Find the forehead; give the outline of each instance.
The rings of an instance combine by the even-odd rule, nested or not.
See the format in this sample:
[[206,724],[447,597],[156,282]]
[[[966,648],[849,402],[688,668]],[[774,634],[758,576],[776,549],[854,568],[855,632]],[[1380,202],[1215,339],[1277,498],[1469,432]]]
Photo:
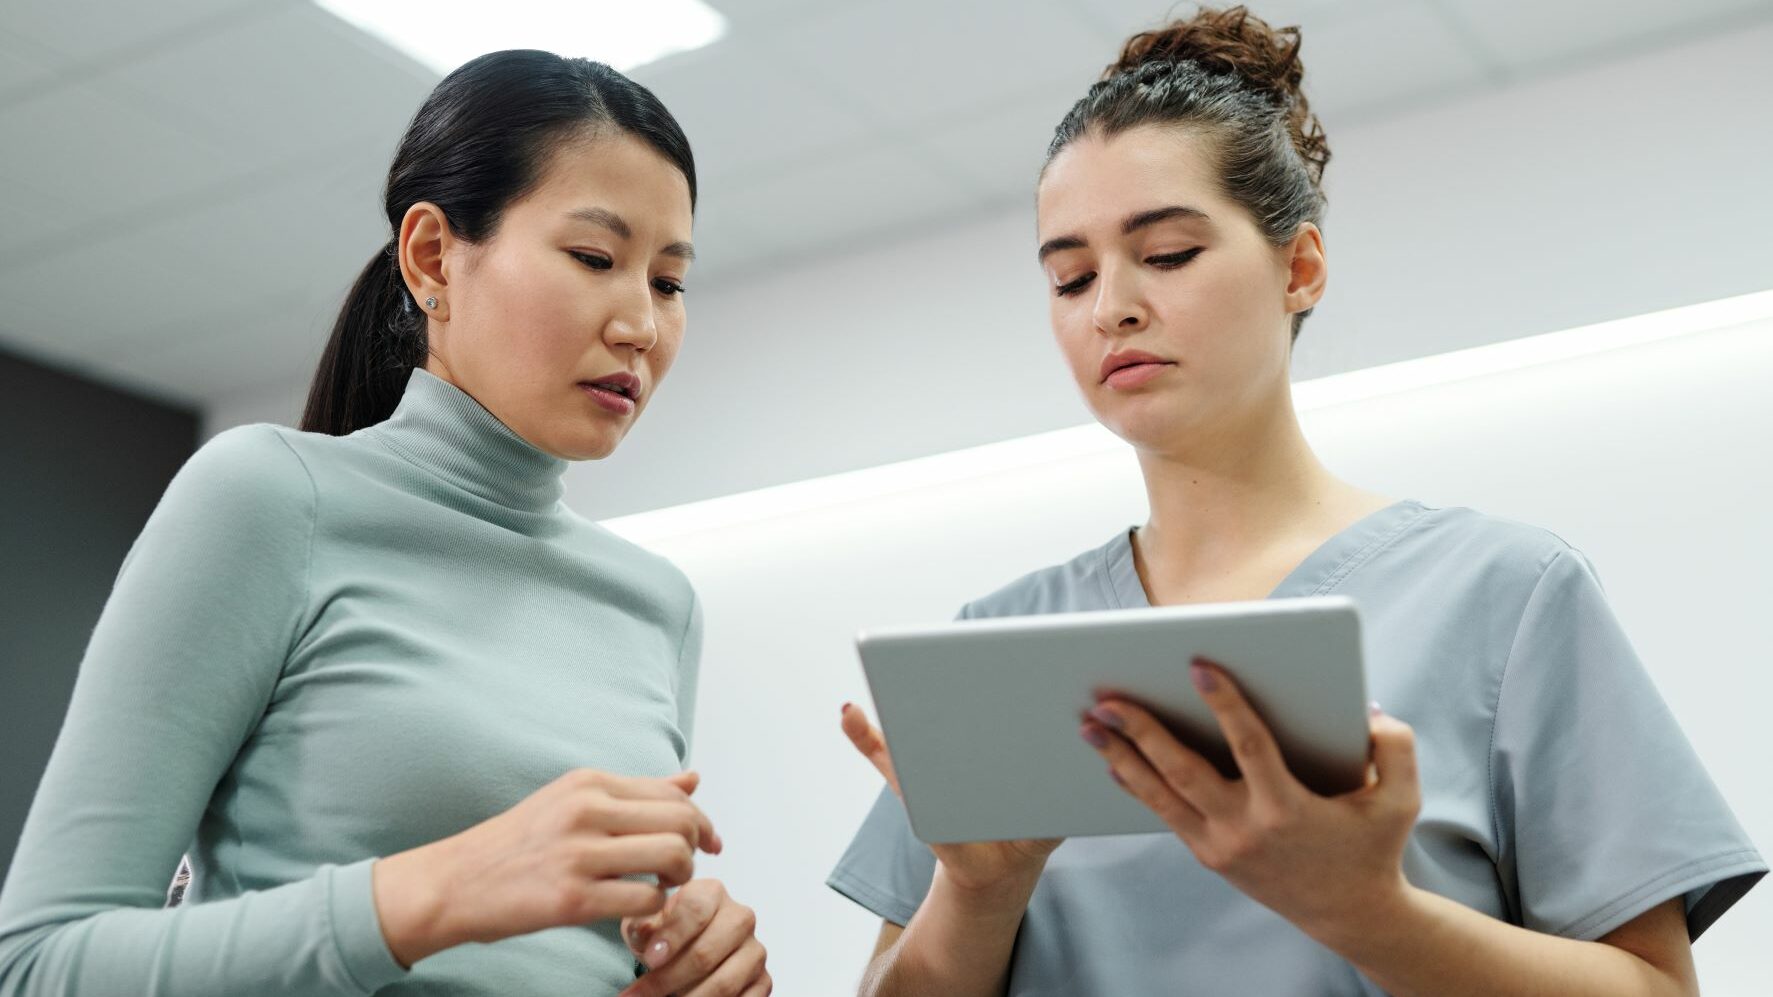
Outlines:
[[686,238],[692,221],[688,180],[669,159],[641,139],[624,132],[606,131],[559,143],[543,165],[540,181],[520,205],[513,205],[513,211],[526,206],[532,213],[554,215],[585,207],[600,207],[615,211],[637,228],[654,227],[669,231],[673,238]]
[[1118,225],[1127,216],[1164,205],[1189,205],[1220,217],[1228,206],[1220,189],[1206,139],[1198,131],[1174,126],[1141,126],[1107,138],[1091,129],[1062,150],[1046,168],[1037,190],[1038,229],[1043,239],[1075,231]]

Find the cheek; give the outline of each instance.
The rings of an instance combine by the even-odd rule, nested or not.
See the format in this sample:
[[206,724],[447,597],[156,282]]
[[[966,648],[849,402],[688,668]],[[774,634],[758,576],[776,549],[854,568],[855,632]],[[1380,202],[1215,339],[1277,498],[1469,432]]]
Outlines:
[[592,301],[582,278],[567,267],[551,265],[543,259],[505,267],[496,276],[496,285],[485,304],[487,324],[494,332],[497,348],[509,356],[520,356],[546,360],[582,344],[586,329],[593,328]]
[[1101,358],[1089,359],[1096,348],[1093,320],[1088,308],[1078,304],[1077,300],[1055,297],[1050,300],[1049,316],[1056,343],[1068,367],[1079,384],[1090,386],[1095,384],[1095,367],[1099,365]]

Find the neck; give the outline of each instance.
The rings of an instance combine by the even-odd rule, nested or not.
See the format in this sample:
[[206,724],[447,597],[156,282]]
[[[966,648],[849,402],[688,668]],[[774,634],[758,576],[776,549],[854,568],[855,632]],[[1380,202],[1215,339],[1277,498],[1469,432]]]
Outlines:
[[1148,496],[1151,517],[1139,533],[1139,547],[1145,561],[1162,563],[1181,575],[1238,564],[1276,545],[1339,529],[1349,497],[1361,494],[1335,478],[1321,464],[1303,436],[1287,389],[1278,403],[1260,406],[1251,416],[1190,434],[1188,441],[1171,448],[1141,450],[1139,456]]

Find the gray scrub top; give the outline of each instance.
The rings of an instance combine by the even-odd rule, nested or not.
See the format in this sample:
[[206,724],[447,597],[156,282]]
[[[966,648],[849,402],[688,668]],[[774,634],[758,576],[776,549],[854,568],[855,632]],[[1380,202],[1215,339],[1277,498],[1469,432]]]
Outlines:
[[[1683,896],[1695,938],[1751,887],[1767,869],[1701,764],[1631,648],[1584,556],[1547,531],[1460,509],[1403,501],[1377,511],[1330,539],[1281,582],[1270,599],[1339,593],[1356,599],[1361,614],[1370,694],[1391,714],[1414,726],[1423,806],[1402,862],[1409,882],[1514,924],[1574,939],[1595,940],[1663,901]],[[1197,863],[1178,837],[1163,833],[1071,839],[1054,853],[1032,898],[1014,949],[1008,993],[1014,997],[1134,994],[1378,994],[1353,966]],[[928,892],[934,857],[912,834],[898,799],[884,790],[828,881],[830,886],[888,921],[905,924]],[[1129,531],[1067,563],[1033,573],[961,609],[965,618],[1149,607],[1134,564]]]

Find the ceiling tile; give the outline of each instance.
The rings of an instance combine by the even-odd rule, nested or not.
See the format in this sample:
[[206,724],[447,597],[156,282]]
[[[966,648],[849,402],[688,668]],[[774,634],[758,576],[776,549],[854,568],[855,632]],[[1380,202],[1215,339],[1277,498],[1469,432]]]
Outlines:
[[757,25],[806,14],[817,9],[830,9],[836,7],[856,6],[865,0],[707,0],[707,2],[737,26]]
[[760,239],[784,245],[782,253],[865,248],[883,237],[921,227],[938,227],[952,222],[957,214],[976,209],[978,202],[973,190],[895,143],[884,143],[786,170],[769,178],[748,183],[731,195],[735,220]]
[[[1134,33],[1160,27],[1179,17],[1189,16],[1195,8],[1177,0],[1072,0],[1117,44]],[[1252,0],[1247,5],[1256,15],[1276,27],[1300,25],[1308,29],[1332,23],[1338,20],[1395,5],[1399,0]],[[1115,54],[1112,47],[1101,61],[1105,64],[1111,61]]]
[[66,61],[62,57],[27,38],[0,27],[0,104],[6,103],[9,94],[39,83],[53,75],[56,69]]
[[203,398],[217,398],[238,390],[241,385],[305,380],[311,377],[325,344],[324,329],[316,330],[309,316],[279,308],[257,307],[240,313],[231,320],[197,328],[182,339],[128,354],[116,375],[155,387],[165,393],[193,394]]
[[1391,109],[1418,105],[1464,91],[1496,85],[1488,68],[1447,22],[1421,2],[1392,2],[1315,24],[1307,20],[1302,23],[1303,42],[1301,52],[1306,69],[1303,86],[1313,108],[1328,124]]
[[820,12],[781,26],[768,40],[772,48],[805,71],[807,85],[822,87],[892,128],[907,129],[963,118],[981,109],[1001,105],[1026,93],[1062,86],[1086,87],[1105,60],[1099,33],[1083,14],[1063,0],[978,0],[966,3],[945,3],[939,0],[866,3]]
[[820,87],[740,37],[730,37],[713,46],[637,72],[635,77],[654,91],[672,112],[689,138],[695,154],[699,178],[718,177],[779,166],[859,140],[867,133],[862,119],[832,102]]
[[82,216],[69,220],[72,228],[83,219],[105,218],[138,210],[145,204],[186,195],[244,172],[247,168],[237,151],[213,144],[161,120],[148,117],[94,84],[71,85],[0,109],[0,135],[25,136],[25,140],[0,143],[0,182],[14,181],[61,203],[80,205]]
[[1036,181],[1055,129],[1077,99],[1082,97],[1086,88],[1054,89],[940,128],[919,139],[919,145],[977,183],[994,200],[1024,199],[1032,203]]
[[9,0],[0,7],[0,27],[77,60],[88,61],[148,45],[160,44],[190,32],[196,26],[256,8],[286,5],[307,0],[161,0],[122,3],[115,0]]
[[270,9],[264,16],[243,20],[124,66],[103,78],[139,105],[185,116],[188,126],[215,141],[252,149],[260,160],[282,160],[351,136],[386,135],[389,150],[437,81],[437,76],[309,2]]
[[135,329],[150,328],[221,302],[240,303],[253,292],[241,282],[204,272],[184,256],[200,247],[161,244],[133,237],[92,243],[42,261],[0,269],[0,298],[11,311],[31,315],[26,332],[37,341],[58,343],[71,349],[109,343]]
[[62,201],[26,187],[18,180],[7,181],[4,195],[0,197],[0,259],[10,250],[19,250],[33,243],[50,238],[67,229],[71,220],[80,217],[83,210],[78,202]]
[[1683,0],[1679,4],[1661,0],[1610,0],[1599,10],[1591,0],[1435,0],[1490,53],[1514,70],[1536,68],[1547,62],[1614,49],[1638,41],[1669,42],[1668,33],[1704,33],[1715,29],[1719,21],[1773,17],[1773,5],[1766,0]]

